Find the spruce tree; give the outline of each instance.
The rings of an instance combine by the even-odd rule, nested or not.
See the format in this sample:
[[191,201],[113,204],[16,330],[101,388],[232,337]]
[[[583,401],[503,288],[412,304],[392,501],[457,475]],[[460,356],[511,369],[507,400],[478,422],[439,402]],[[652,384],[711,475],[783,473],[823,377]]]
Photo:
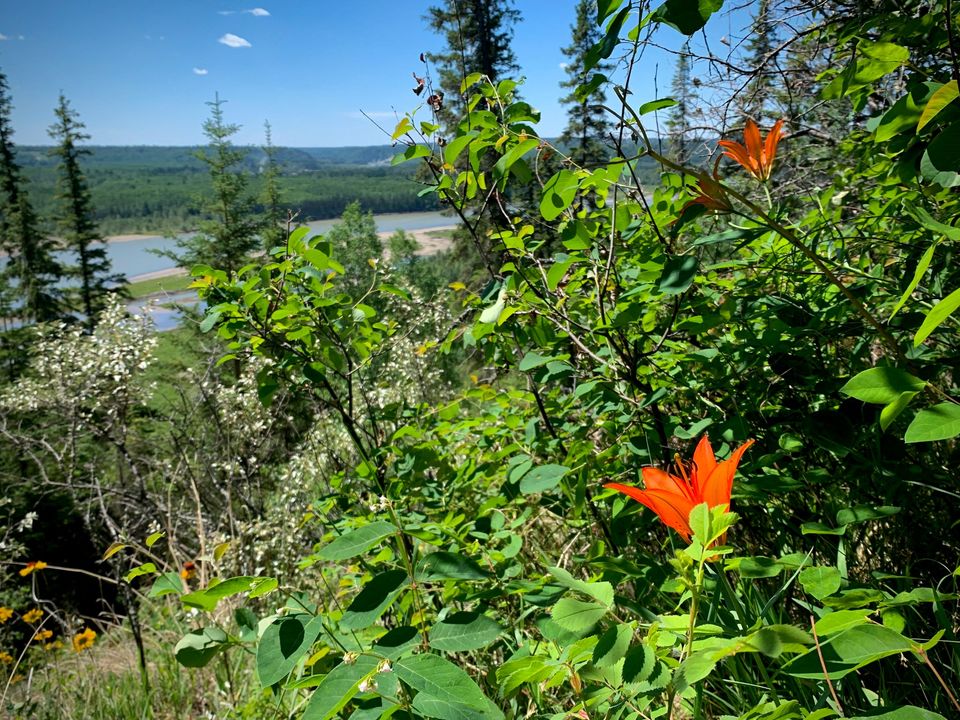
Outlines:
[[753,75],[749,83],[740,95],[742,102],[742,112],[744,120],[752,119],[760,124],[764,124],[765,119],[772,117],[770,105],[774,91],[773,74],[770,67],[774,60],[772,56],[775,40],[775,31],[770,0],[758,0],[757,14],[754,19],[751,33],[745,45],[746,57],[746,67],[750,68]]
[[436,66],[440,89],[443,94],[442,104],[437,114],[449,135],[465,111],[465,99],[460,94],[461,79],[472,73],[480,73],[495,82],[519,71],[515,55],[511,48],[512,26],[521,19],[519,11],[514,8],[511,0],[444,0],[442,5],[430,7],[426,18],[433,30],[444,37],[446,46],[443,52],[427,54],[427,58]]
[[247,152],[232,145],[230,138],[239,131],[240,125],[225,123],[222,104],[217,94],[214,101],[206,103],[211,107],[211,115],[203,124],[203,131],[209,142],[207,149],[196,153],[196,157],[207,165],[213,188],[213,195],[202,208],[212,218],[201,223],[197,234],[177,242],[180,253],[165,253],[176,260],[179,265],[188,269],[197,264],[203,264],[231,273],[236,271],[248,262],[252,253],[261,247],[260,235],[263,225],[254,215],[254,197],[249,193],[250,175],[243,167]]
[[77,297],[79,308],[85,316],[85,322],[89,328],[93,327],[110,294],[118,291],[126,281],[121,274],[111,273],[111,263],[95,219],[95,214],[88,185],[80,164],[81,159],[92,152],[79,144],[91,137],[83,131],[85,127],[62,93],[55,111],[56,121],[48,130],[48,135],[58,143],[49,153],[58,159],[58,183],[57,198],[61,205],[57,220],[58,230],[66,245],[76,256],[76,265],[68,269],[66,274],[78,280]]
[[577,89],[586,84],[594,73],[608,74],[612,66],[604,63],[598,65],[588,73],[585,66],[586,54],[602,38],[599,28],[593,21],[592,16],[595,11],[595,3],[591,0],[578,0],[575,23],[571,28],[572,36],[571,44],[561,50],[569,60],[566,64],[567,80],[561,82],[561,87],[570,89],[570,93],[561,99],[561,103],[568,106],[568,123],[560,139],[572,161],[579,166],[596,166],[605,162],[609,158],[604,140],[613,127],[603,106],[605,100],[603,89],[598,87],[589,92],[578,94]]
[[272,130],[269,122],[265,122],[265,143],[262,149],[266,158],[262,167],[263,188],[261,196],[261,201],[263,208],[263,226],[261,231],[262,247],[269,252],[273,247],[283,244],[286,238],[286,231],[287,215],[282,205],[279,184],[280,168],[277,158],[277,149],[272,143]]
[[672,84],[672,96],[676,103],[670,110],[667,121],[667,128],[670,135],[670,149],[678,162],[683,163],[690,159],[689,134],[689,121],[696,102],[696,97],[692,89],[692,83],[690,69],[690,48],[688,40],[682,47],[678,56],[676,68]]
[[53,255],[54,240],[41,231],[37,218],[24,187],[27,181],[16,159],[11,120],[12,105],[6,76],[0,71],[0,246],[9,256],[2,283],[1,313],[5,316],[16,315],[25,323],[42,322],[57,318],[60,313],[60,294],[56,286],[61,270]]

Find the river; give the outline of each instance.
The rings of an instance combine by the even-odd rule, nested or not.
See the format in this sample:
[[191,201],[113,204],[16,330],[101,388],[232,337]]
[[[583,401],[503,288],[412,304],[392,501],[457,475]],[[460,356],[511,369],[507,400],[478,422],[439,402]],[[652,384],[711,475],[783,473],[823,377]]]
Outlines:
[[[164,271],[175,267],[175,263],[169,258],[157,255],[152,251],[175,250],[178,237],[190,237],[192,232],[175,237],[153,236],[139,236],[134,239],[107,242],[107,252],[110,259],[113,271],[124,274],[129,279],[134,279],[138,276]],[[378,214],[373,216],[379,232],[392,232],[398,229],[409,231],[428,229],[452,225],[456,220],[439,212],[417,212],[413,213],[400,213]],[[321,234],[327,232],[339,219],[313,221],[306,224],[311,228],[311,234]],[[58,259],[69,264],[73,262],[71,254],[65,251],[57,254],[64,256]]]
[[[159,256],[150,251],[161,250],[175,250],[177,237],[189,237],[191,233],[175,237],[149,236],[126,240],[119,240],[107,243],[107,250],[114,271],[121,272],[129,279],[174,268],[176,264],[167,257]],[[399,229],[407,231],[427,230],[451,226],[456,220],[439,212],[377,214],[373,216],[379,232],[393,232]],[[172,304],[196,305],[197,299],[193,291],[175,293],[163,298],[155,299],[152,305],[151,313],[158,330],[168,330],[174,328],[180,322],[180,313]],[[338,218],[308,222],[312,235],[323,234],[339,221]],[[128,308],[135,313],[142,312],[147,301],[138,300],[130,303]]]

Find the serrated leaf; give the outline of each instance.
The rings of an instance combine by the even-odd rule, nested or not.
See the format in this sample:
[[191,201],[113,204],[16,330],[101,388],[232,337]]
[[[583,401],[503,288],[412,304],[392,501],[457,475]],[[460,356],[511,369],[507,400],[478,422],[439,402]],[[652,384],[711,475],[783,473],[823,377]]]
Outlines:
[[604,605],[593,602],[587,602],[565,597],[558,601],[551,609],[551,617],[560,627],[579,636],[586,634],[606,614],[607,609]]
[[629,649],[633,634],[633,626],[629,624],[616,624],[605,632],[594,647],[592,659],[594,664],[599,667],[612,667],[624,658]]

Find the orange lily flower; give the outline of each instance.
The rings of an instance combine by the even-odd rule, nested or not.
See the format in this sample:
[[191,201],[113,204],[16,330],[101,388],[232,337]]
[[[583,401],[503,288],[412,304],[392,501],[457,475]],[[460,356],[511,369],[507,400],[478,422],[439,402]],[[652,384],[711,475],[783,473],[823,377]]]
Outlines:
[[694,453],[692,465],[686,467],[678,461],[679,476],[654,467],[643,467],[642,472],[645,489],[616,483],[607,484],[603,486],[623,493],[636,500],[654,512],[663,523],[675,530],[689,543],[693,533],[689,523],[689,512],[699,504],[706,503],[711,508],[725,505],[729,510],[733,479],[742,454],[753,444],[754,440],[749,440],[739,447],[725,460],[718,463],[707,435],[703,435]]
[[742,166],[759,181],[765,181],[770,177],[778,143],[781,138],[783,119],[778,120],[768,134],[765,140],[761,139],[760,131],[756,123],[752,119],[747,121],[744,131],[744,144],[727,140],[721,141],[717,144],[725,149],[724,155],[730,158]]
[[728,213],[733,211],[731,203],[720,183],[704,173],[697,178],[696,186],[692,189],[699,194],[683,206],[684,210],[692,205],[699,204],[703,206],[709,211],[714,211],[720,213]]

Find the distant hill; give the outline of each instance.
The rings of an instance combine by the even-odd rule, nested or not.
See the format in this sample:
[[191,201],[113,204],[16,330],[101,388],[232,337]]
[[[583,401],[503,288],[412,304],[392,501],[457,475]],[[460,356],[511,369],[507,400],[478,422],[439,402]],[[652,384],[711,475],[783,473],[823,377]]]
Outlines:
[[[149,171],[177,170],[204,171],[207,167],[196,157],[196,153],[205,148],[194,146],[88,146],[92,153],[84,160],[84,166],[93,169],[133,169]],[[294,174],[322,169],[333,165],[344,166],[371,166],[387,164],[398,150],[390,145],[375,146],[296,148],[277,147],[277,158],[286,173]],[[17,156],[23,167],[54,167],[57,160],[49,155],[50,146],[17,146]],[[246,147],[248,169],[256,171],[265,161],[265,153],[259,146]]]

